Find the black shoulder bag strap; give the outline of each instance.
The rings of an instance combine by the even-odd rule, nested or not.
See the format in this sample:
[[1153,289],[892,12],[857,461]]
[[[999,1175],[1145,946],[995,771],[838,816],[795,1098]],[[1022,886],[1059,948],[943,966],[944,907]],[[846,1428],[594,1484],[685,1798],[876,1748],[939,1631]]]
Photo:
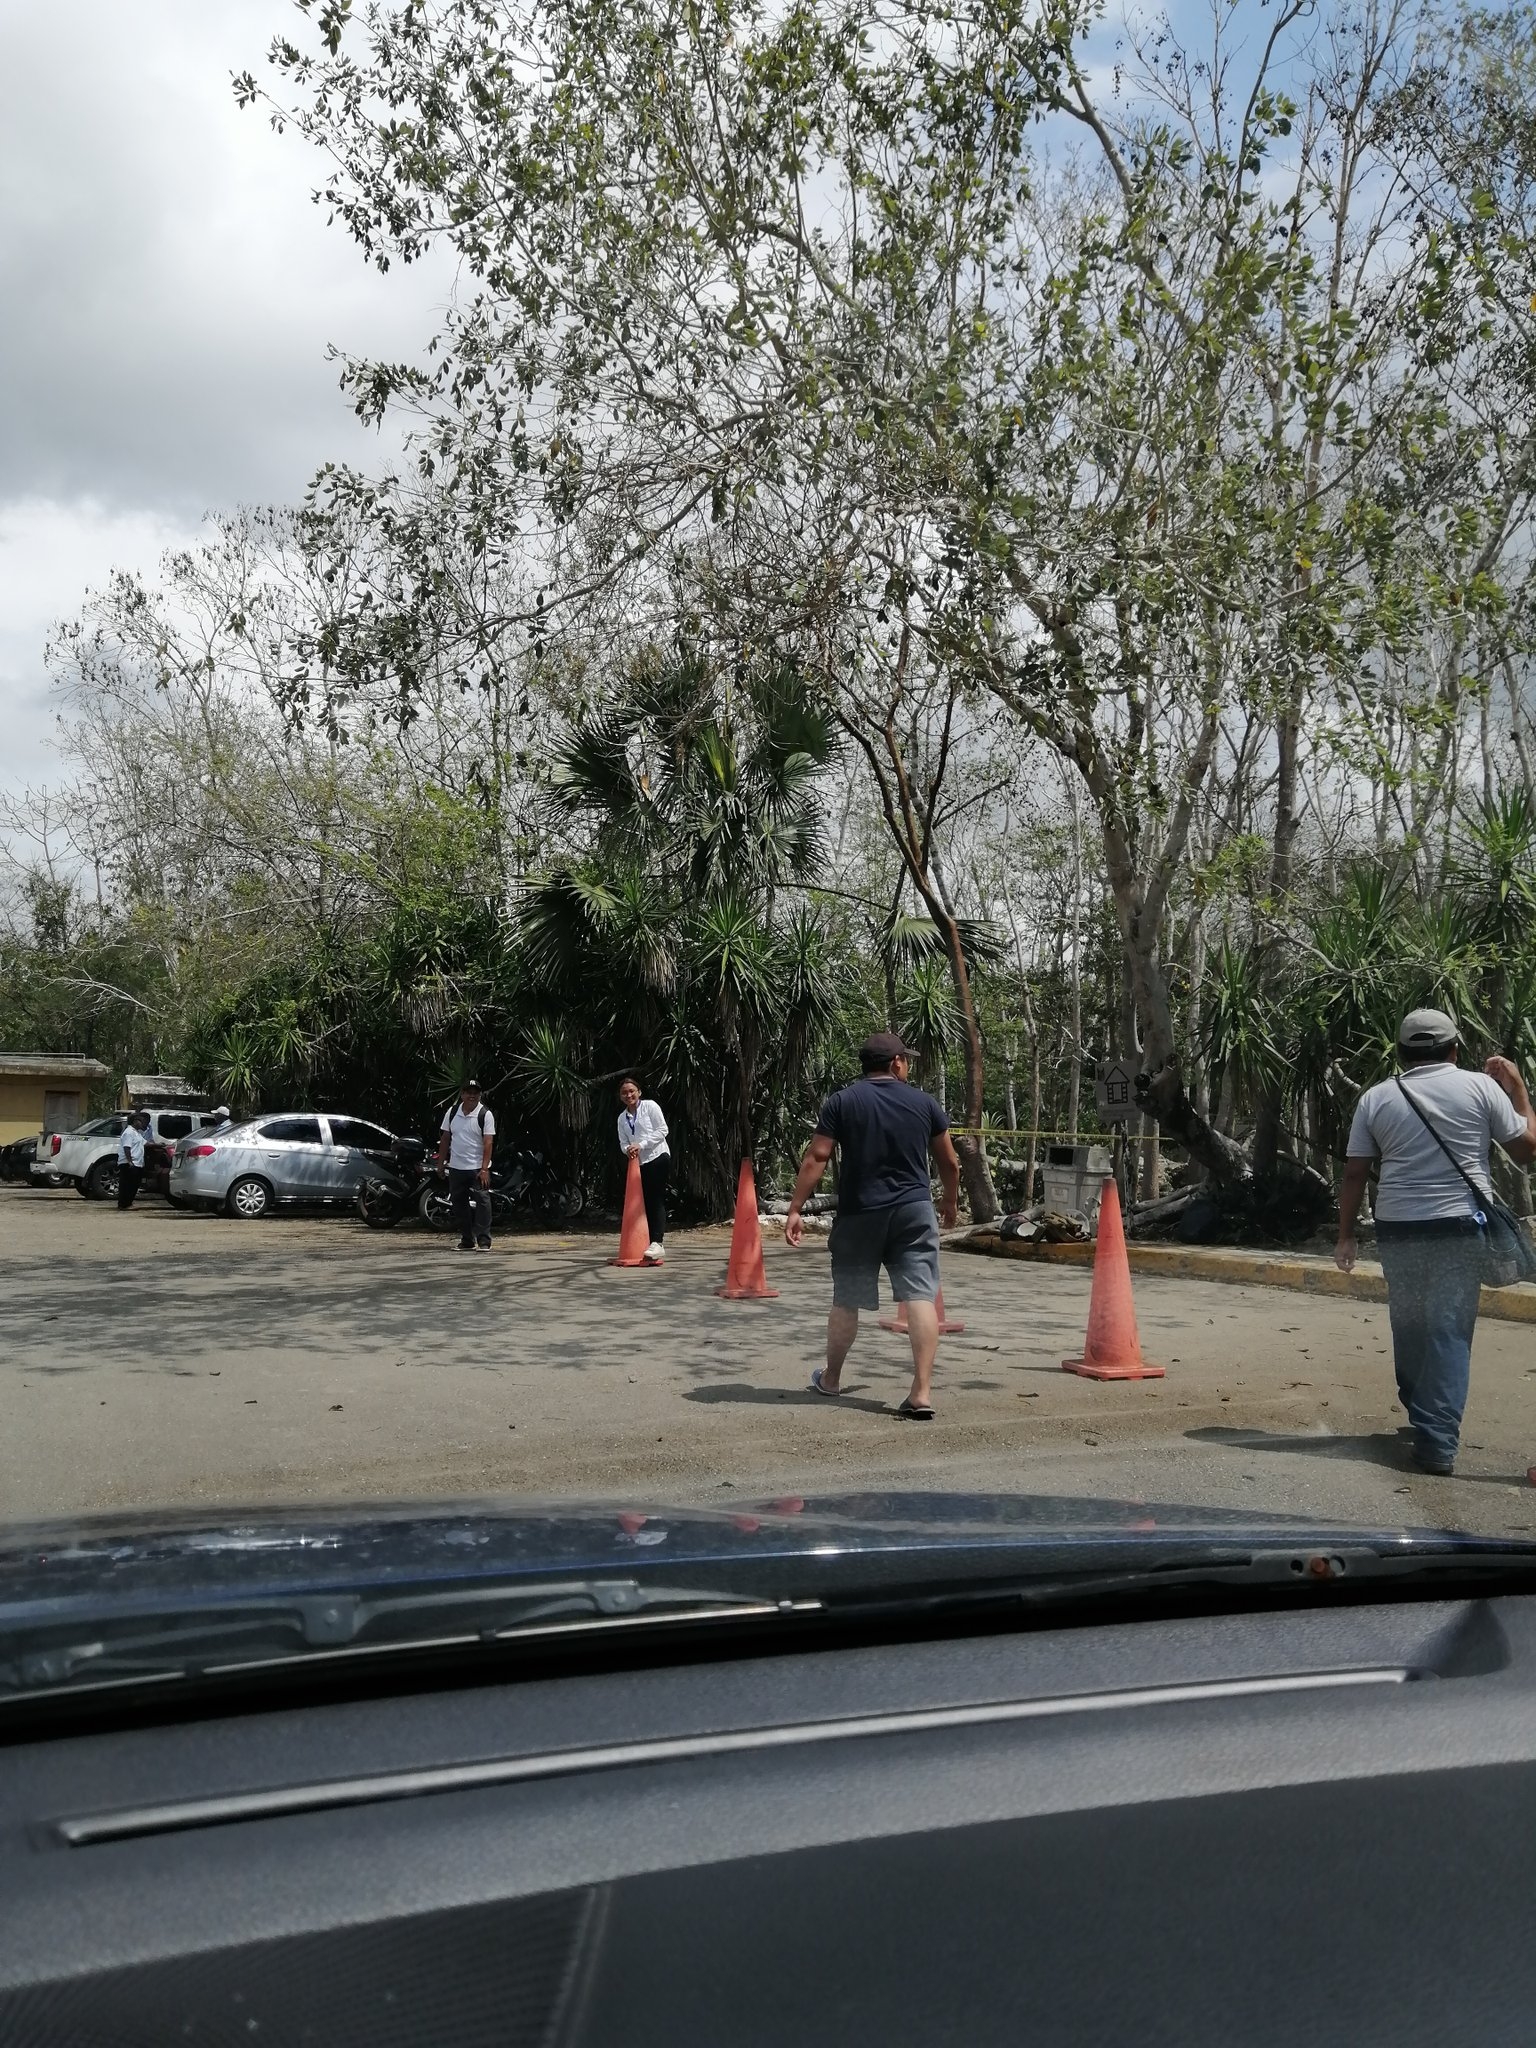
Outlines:
[[1488,1207],[1492,1198],[1488,1192],[1480,1188],[1453,1153],[1441,1134],[1400,1077],[1395,1077],[1397,1086],[1437,1145],[1449,1160],[1474,1197],[1477,1222],[1486,1225]]

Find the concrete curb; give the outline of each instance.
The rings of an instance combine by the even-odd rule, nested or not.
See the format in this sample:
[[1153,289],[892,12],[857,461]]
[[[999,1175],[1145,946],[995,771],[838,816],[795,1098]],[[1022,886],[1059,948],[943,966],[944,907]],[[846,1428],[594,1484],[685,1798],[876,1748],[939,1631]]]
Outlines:
[[[1326,1261],[1224,1248],[1189,1247],[1131,1242],[1127,1247],[1131,1271],[1169,1278],[1196,1279],[1228,1284],[1259,1285],[1368,1301],[1383,1301],[1388,1297],[1385,1280],[1379,1269],[1363,1267],[1348,1275]],[[1094,1254],[1093,1243],[1038,1244],[1028,1241],[953,1239],[945,1248],[970,1254],[1068,1266],[1091,1266]],[[1536,1286],[1524,1285],[1511,1288],[1481,1290],[1480,1314],[1491,1319],[1536,1324]]]

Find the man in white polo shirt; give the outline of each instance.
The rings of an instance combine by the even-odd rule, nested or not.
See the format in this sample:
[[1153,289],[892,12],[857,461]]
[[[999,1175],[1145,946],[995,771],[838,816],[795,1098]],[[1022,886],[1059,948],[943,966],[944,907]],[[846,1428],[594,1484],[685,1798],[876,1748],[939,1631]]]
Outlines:
[[1480,1189],[1491,1193],[1490,1146],[1495,1141],[1520,1165],[1536,1159],[1536,1116],[1522,1076],[1512,1061],[1494,1055],[1479,1074],[1458,1067],[1459,1027],[1443,1010],[1420,1009],[1403,1018],[1398,1047],[1403,1075],[1365,1090],[1355,1111],[1339,1198],[1340,1226],[1335,1263],[1348,1272],[1356,1259],[1355,1226],[1372,1164],[1380,1160],[1379,1186],[1374,1202],[1378,1248],[1387,1284],[1398,1393],[1410,1419],[1413,1461],[1425,1473],[1452,1475],[1470,1377],[1470,1354],[1482,1283],[1482,1223],[1465,1175]]
[[118,1185],[117,1206],[120,1211],[132,1208],[144,1176],[145,1167],[146,1137],[151,1121],[147,1112],[139,1111],[131,1115],[120,1138],[118,1150]]
[[443,1116],[436,1158],[439,1171],[446,1161],[454,1214],[460,1228],[460,1251],[488,1251],[491,1247],[490,1167],[496,1126],[492,1112],[481,1101],[478,1081],[468,1080],[462,1084],[460,1101]]

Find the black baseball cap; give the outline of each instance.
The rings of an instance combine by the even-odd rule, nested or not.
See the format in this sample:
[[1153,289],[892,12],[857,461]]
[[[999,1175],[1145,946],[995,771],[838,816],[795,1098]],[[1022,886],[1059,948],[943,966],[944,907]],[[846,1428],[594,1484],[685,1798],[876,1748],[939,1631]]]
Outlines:
[[480,1083],[474,1079],[467,1079],[461,1082],[461,1092],[480,1092]]
[[897,1033],[886,1031],[871,1034],[860,1047],[860,1063],[869,1066],[886,1064],[898,1058],[910,1059],[913,1055]]

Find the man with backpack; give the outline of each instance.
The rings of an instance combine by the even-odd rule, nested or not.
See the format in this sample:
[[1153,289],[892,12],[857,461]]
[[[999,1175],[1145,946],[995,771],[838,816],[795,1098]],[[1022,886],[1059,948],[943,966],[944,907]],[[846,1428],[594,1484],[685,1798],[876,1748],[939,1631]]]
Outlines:
[[479,1083],[468,1079],[462,1085],[460,1103],[447,1111],[443,1117],[436,1157],[439,1172],[446,1162],[454,1215],[460,1227],[460,1251],[488,1251],[491,1247],[490,1165],[495,1135],[495,1116],[480,1100]]

